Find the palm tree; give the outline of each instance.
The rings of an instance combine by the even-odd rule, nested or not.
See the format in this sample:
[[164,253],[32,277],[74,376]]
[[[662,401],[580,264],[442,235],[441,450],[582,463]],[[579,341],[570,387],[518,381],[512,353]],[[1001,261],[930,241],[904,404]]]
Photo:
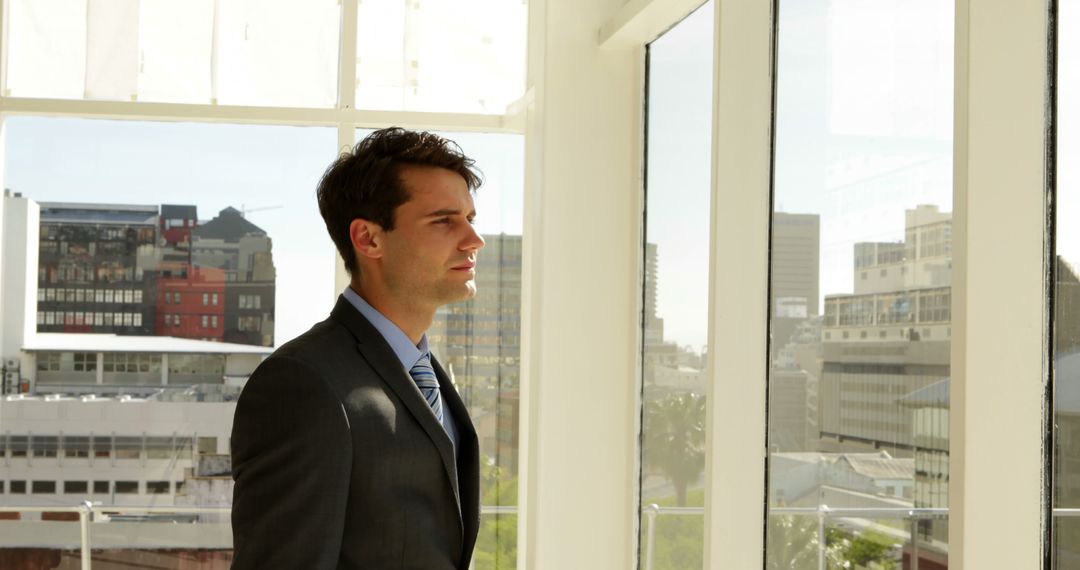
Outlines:
[[705,396],[685,393],[646,403],[644,423],[645,446],[644,455],[646,466],[660,470],[671,482],[675,489],[678,506],[686,506],[687,487],[699,478],[704,468],[705,420]]

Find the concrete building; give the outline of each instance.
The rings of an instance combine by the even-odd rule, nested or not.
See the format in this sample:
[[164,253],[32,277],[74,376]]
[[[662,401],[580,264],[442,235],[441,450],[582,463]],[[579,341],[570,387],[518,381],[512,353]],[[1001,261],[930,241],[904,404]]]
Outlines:
[[522,240],[521,235],[483,235],[486,245],[478,255],[476,270],[477,295],[470,300],[441,307],[428,333],[429,345],[452,376],[472,418],[493,416],[477,426],[483,453],[510,474],[517,473],[518,403],[520,371],[521,321],[521,270]]
[[[135,333],[153,331],[158,263],[164,250],[156,245],[159,220],[153,207],[55,204],[41,204],[8,192],[0,203],[0,250],[4,269],[0,285],[0,309],[3,379],[0,388],[0,505],[51,504],[70,506],[86,499],[116,505],[171,505],[184,496],[188,479],[197,475],[200,455],[226,455],[235,400],[253,369],[273,350],[267,347]],[[131,307],[125,314],[145,315],[141,323],[127,317],[106,321],[95,317],[111,305]],[[57,327],[42,315],[48,313],[94,315],[77,320],[61,317],[63,332],[42,332]],[[42,532],[42,528],[20,527],[19,532]],[[65,291],[62,296],[43,293],[48,290]],[[92,291],[70,296],[66,290]],[[173,238],[177,245],[186,241],[182,236]]]
[[[275,289],[276,272],[272,255],[272,241],[265,231],[245,219],[239,210],[230,207],[223,209],[214,219],[201,224],[192,231],[192,267],[209,275],[209,270],[219,270],[223,276],[221,306],[221,339],[227,342],[273,346]],[[197,298],[204,308],[213,306],[213,291],[203,291]],[[200,325],[204,317],[200,314]]]
[[157,263],[155,253],[159,215],[157,206],[141,205],[42,203],[40,207],[40,235],[37,273],[37,331],[42,332],[90,332],[141,335],[154,334]]
[[914,445],[911,412],[899,402],[903,396],[949,377],[951,322],[951,230],[948,213],[940,213],[934,205],[906,211],[905,240],[901,243],[856,243],[855,250],[853,294],[826,295],[824,322],[822,329],[823,365],[820,398],[820,429],[823,448],[839,451],[886,449],[894,454],[910,456]]

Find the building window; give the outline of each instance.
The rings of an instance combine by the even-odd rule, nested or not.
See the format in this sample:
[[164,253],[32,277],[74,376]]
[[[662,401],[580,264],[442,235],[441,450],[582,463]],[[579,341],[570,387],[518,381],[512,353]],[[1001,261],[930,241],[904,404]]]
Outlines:
[[261,327],[261,319],[257,316],[238,316],[238,330],[243,331],[251,331],[258,332]]
[[202,315],[201,318],[201,326],[206,329],[209,325],[209,317],[206,315]]
[[37,354],[37,371],[54,372],[60,370],[60,353],[54,352],[42,352]]
[[198,445],[197,450],[199,454],[217,454],[217,437],[198,437],[197,444]]
[[168,494],[170,491],[170,481],[146,481],[146,494]]
[[203,307],[208,305],[209,296],[207,293],[203,293],[202,296],[202,303]]
[[217,293],[213,293],[212,296],[212,305],[217,306],[219,303],[219,294]]
[[[139,459],[142,446],[142,438],[138,437],[116,437],[114,442],[115,452],[115,459]],[[120,492],[118,488],[117,492]]]
[[11,480],[10,483],[10,494],[26,494],[26,480]]
[[174,292],[173,295],[173,303],[176,304],[180,304],[181,302],[181,296],[180,292]]
[[88,492],[88,485],[87,481],[64,481],[63,486],[63,494],[84,494]]
[[139,481],[115,481],[115,494],[138,494],[139,490]]
[[109,481],[93,481],[93,494],[109,494]]
[[92,439],[92,448],[93,456],[97,458],[108,458],[111,456],[112,446],[112,438],[108,436],[94,436]]
[[74,371],[79,372],[92,372],[97,370],[97,353],[74,353]]
[[216,329],[218,326],[218,318],[216,315],[212,316],[211,317],[211,327]]
[[65,436],[63,439],[64,456],[70,458],[85,458],[89,456],[90,440],[89,436]]
[[32,481],[31,488],[31,494],[56,494],[56,490],[57,486],[55,481]]

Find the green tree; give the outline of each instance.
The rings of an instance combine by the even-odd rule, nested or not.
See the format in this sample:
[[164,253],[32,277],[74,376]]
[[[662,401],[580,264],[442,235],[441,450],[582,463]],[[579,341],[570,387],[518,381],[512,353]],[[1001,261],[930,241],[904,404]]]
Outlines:
[[[474,552],[475,570],[509,570],[516,567],[517,529],[518,515],[514,514],[483,515]],[[517,477],[507,475],[505,471],[493,462],[485,461],[482,465],[482,487],[484,491],[481,504],[485,506],[508,506],[517,504],[518,488]]]
[[688,393],[672,395],[664,399],[648,402],[645,407],[644,429],[645,441],[644,457],[646,465],[663,473],[671,482],[674,487],[678,506],[686,506],[687,487],[699,478],[704,468],[705,456],[705,396]]

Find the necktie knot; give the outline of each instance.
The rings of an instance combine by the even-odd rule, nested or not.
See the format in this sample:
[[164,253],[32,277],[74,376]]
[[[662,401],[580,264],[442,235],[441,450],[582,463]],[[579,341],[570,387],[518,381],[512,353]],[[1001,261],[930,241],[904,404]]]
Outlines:
[[424,353],[408,372],[413,379],[441,425],[443,422],[443,412],[440,392],[437,378],[430,361],[430,353]]

